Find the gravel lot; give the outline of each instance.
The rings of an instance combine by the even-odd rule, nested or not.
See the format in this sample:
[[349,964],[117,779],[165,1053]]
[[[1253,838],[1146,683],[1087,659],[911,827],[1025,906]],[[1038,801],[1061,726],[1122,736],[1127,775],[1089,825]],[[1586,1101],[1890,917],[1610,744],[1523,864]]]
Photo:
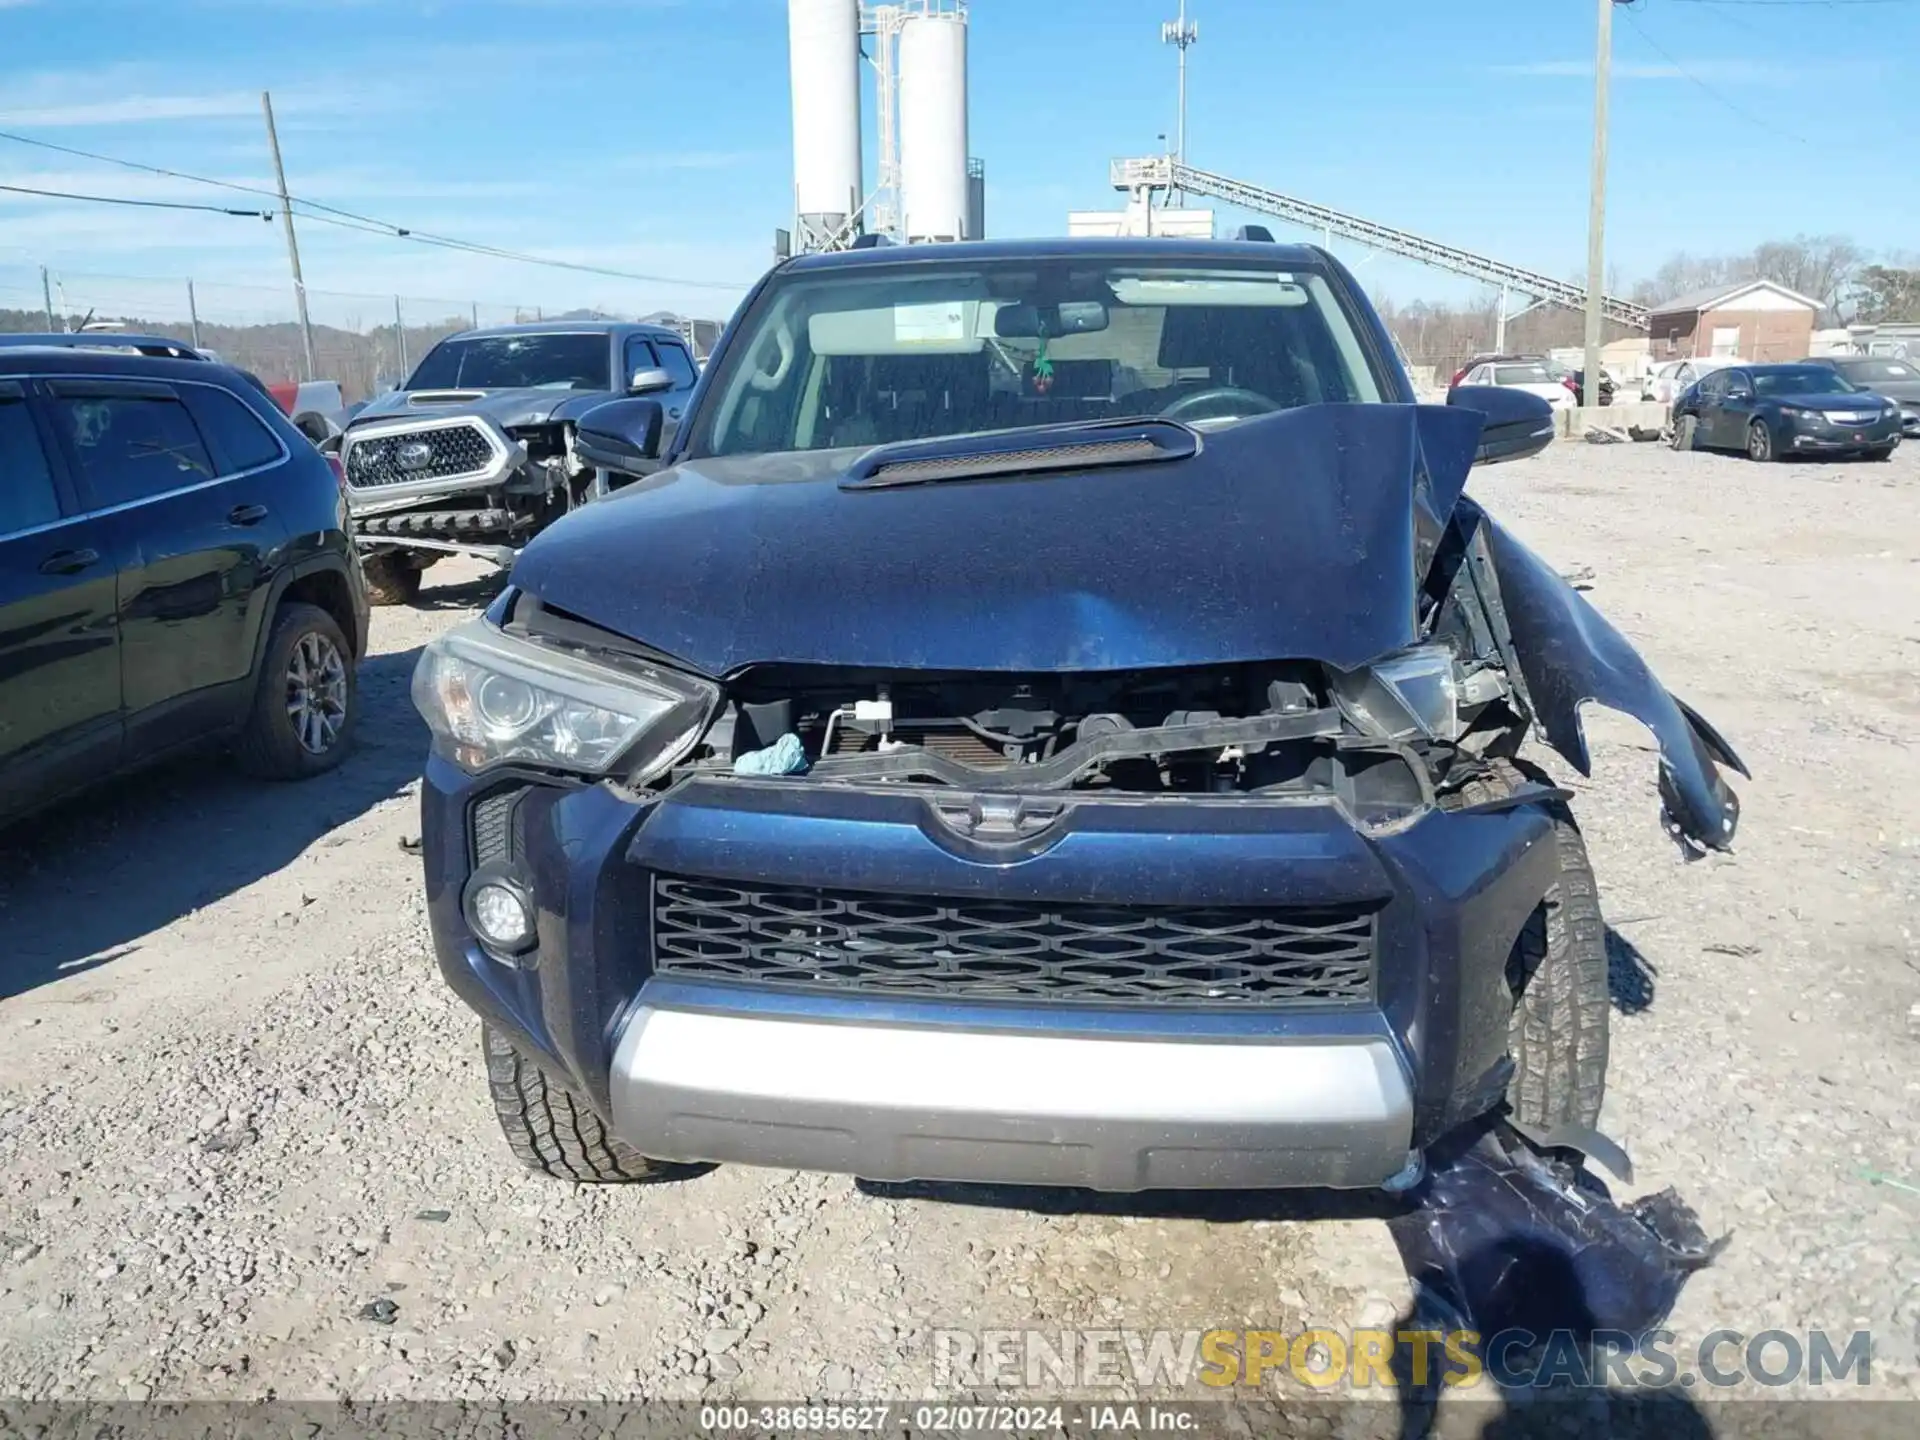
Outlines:
[[[11,925],[0,992],[0,1398],[922,1396],[933,1383],[930,1331],[947,1326],[1189,1327],[1380,1323],[1405,1310],[1408,1286],[1373,1200],[1235,1195],[1192,1206],[864,1186],[843,1178],[724,1168],[675,1186],[577,1191],[517,1171],[487,1107],[475,1023],[436,980],[419,902],[412,779],[425,737],[405,692],[419,644],[491,593],[473,574],[443,567],[418,610],[377,612],[357,756],[336,777],[302,788],[258,788],[202,763],[141,777],[0,840],[0,906]],[[1886,464],[1754,466],[1735,458],[1562,442],[1544,457],[1477,476],[1473,492],[1564,570],[1576,572],[1675,689],[1722,726],[1753,767],[1737,853],[1684,865],[1657,829],[1652,742],[1631,721],[1591,712],[1596,776],[1575,782],[1615,934],[1617,1037],[1605,1128],[1634,1153],[1638,1192],[1675,1184],[1732,1246],[1685,1291],[1672,1328],[1695,1339],[1716,1328],[1875,1331],[1874,1395],[1920,1397],[1920,1194],[1870,1177],[1919,1185],[1920,763],[1920,444]]]

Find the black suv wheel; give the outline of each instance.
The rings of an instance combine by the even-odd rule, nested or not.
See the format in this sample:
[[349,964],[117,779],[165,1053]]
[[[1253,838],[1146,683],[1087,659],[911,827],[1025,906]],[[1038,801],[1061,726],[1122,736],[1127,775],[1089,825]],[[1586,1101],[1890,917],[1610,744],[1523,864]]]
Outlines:
[[624,1183],[673,1179],[692,1173],[697,1167],[674,1165],[644,1157],[611,1134],[595,1111],[490,1025],[482,1023],[482,1043],[490,1093],[499,1123],[511,1149],[527,1168],[557,1178],[586,1183]]
[[263,658],[253,710],[236,745],[236,757],[246,772],[265,778],[298,781],[337,767],[350,748],[357,707],[357,686],[351,646],[331,615],[317,606],[297,602],[283,605],[276,615]]
[[[1609,1053],[1610,1003],[1605,925],[1600,909],[1597,883],[1579,827],[1564,803],[1550,804],[1559,875],[1515,941],[1507,963],[1507,980],[1513,999],[1508,1048],[1515,1068],[1506,1098],[1516,1121],[1548,1131],[1565,1122],[1588,1126],[1597,1124],[1604,1098]],[[1495,761],[1491,773],[1464,786],[1449,800],[1460,808],[1500,798],[1537,779],[1508,761]]]

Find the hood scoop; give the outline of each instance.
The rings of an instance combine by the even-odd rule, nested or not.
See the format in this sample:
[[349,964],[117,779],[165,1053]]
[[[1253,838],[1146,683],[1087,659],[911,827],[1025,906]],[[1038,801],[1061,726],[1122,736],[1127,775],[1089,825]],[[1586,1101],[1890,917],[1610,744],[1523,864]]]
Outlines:
[[1191,458],[1200,451],[1200,438],[1193,429],[1169,420],[1136,421],[1077,424],[891,444],[869,450],[850,465],[839,487],[844,490],[862,490],[1071,470],[1084,470]]
[[417,407],[444,406],[470,403],[485,397],[486,392],[481,390],[429,390],[415,392],[409,395],[407,404]]

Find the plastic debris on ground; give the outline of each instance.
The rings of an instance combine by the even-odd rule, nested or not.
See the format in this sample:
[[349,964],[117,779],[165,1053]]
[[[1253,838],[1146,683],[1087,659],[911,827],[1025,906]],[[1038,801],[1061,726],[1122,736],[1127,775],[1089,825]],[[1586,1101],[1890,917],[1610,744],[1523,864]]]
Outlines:
[[805,773],[809,763],[799,736],[791,731],[782,735],[773,745],[741,755],[734,761],[732,773],[743,776],[779,776]]
[[[1623,1205],[1611,1198],[1604,1183],[1567,1152],[1540,1153],[1504,1124],[1472,1128],[1431,1151],[1429,1175],[1387,1225],[1415,1290],[1414,1312],[1402,1326],[1478,1333],[1477,1357],[1510,1406],[1552,1400],[1552,1411],[1599,1410],[1600,1433],[1640,1433],[1640,1421],[1677,1436],[1690,1433],[1692,1401],[1674,1389],[1609,1392],[1609,1357],[1628,1355],[1667,1320],[1689,1276],[1712,1262],[1727,1240],[1709,1240],[1697,1216],[1671,1188]],[[1403,1410],[1430,1413],[1443,1387],[1430,1371],[1419,1385],[1412,1373],[1398,1374]],[[1424,1425],[1408,1414],[1401,1435],[1426,1433]]]

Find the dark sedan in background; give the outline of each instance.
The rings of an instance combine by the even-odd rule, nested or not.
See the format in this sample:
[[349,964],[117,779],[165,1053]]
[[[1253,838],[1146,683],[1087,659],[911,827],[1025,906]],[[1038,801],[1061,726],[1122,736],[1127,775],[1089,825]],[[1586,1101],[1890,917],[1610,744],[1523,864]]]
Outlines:
[[1803,363],[1825,366],[1832,369],[1853,384],[1897,403],[1902,411],[1902,433],[1908,438],[1920,438],[1920,364],[1903,359],[1877,356],[1833,356],[1809,360]]
[[1886,460],[1901,441],[1902,412],[1898,404],[1853,384],[1827,363],[1799,363],[1728,367],[1702,378],[1675,403],[1671,443],[1676,450],[1703,449],[1744,450],[1751,459],[1765,461],[1801,454],[1850,455]]

